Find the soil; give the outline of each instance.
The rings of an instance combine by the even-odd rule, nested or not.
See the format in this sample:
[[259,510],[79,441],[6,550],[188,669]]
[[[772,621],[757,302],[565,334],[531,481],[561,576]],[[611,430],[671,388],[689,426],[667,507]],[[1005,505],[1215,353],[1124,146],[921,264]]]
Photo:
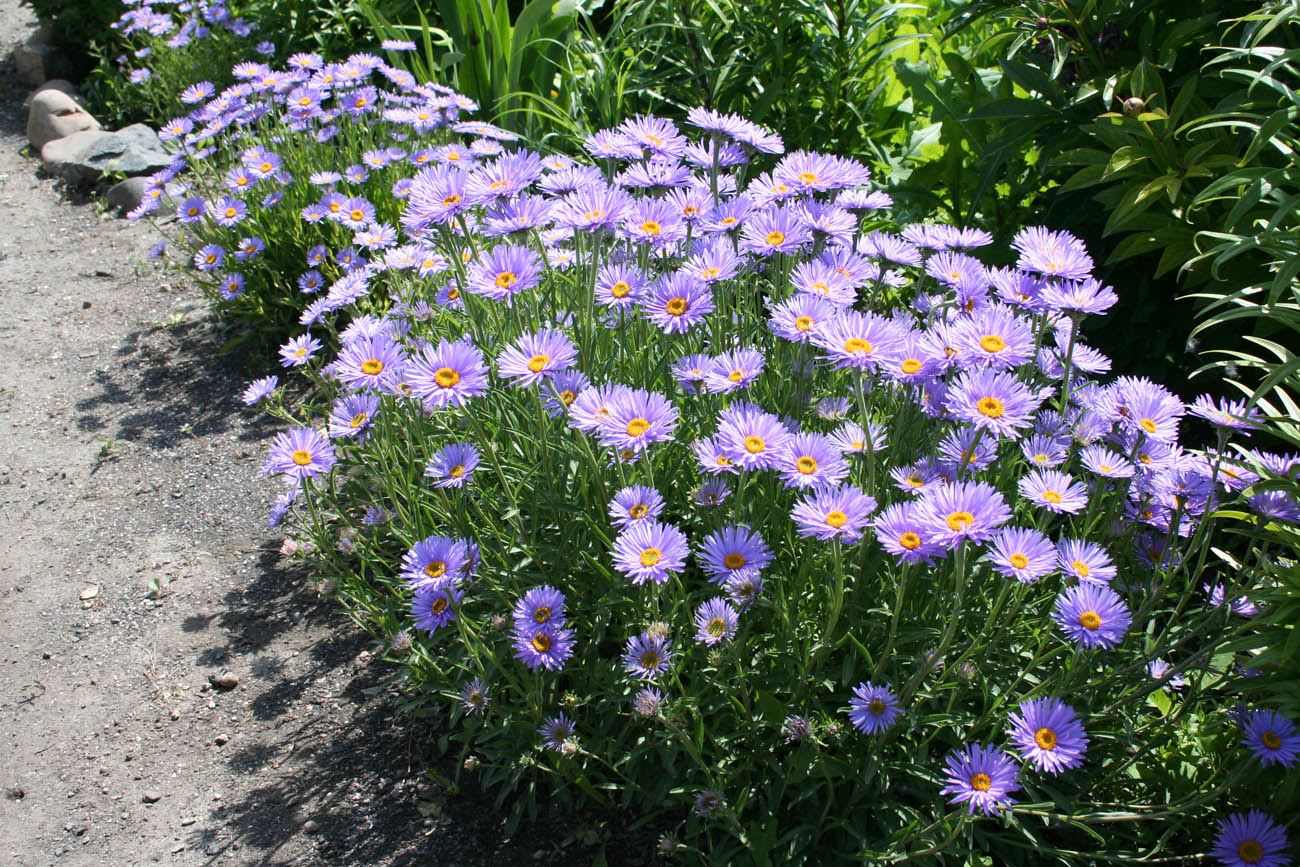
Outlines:
[[115,218],[88,199],[43,176],[25,141],[24,89],[8,65],[9,48],[27,38],[35,23],[16,0],[0,0],[0,186],[0,555],[0,861],[20,865],[172,864],[343,865],[593,863],[607,847],[611,864],[651,861],[654,836],[619,834],[604,817],[565,817],[565,832],[589,832],[597,846],[562,849],[555,834],[523,829],[507,839],[504,815],[482,796],[451,796],[424,776],[438,732],[404,722],[397,712],[393,669],[377,661],[373,644],[318,592],[308,572],[281,557],[282,538],[264,524],[275,489],[257,472],[273,427],[237,401],[245,382],[267,372],[254,361],[219,353],[225,339],[192,283],[149,262],[150,228]]

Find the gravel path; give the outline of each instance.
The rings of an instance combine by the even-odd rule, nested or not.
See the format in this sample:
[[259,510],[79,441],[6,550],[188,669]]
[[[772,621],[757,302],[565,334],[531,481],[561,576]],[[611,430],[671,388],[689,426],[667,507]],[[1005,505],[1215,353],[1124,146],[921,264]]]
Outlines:
[[[255,370],[215,352],[221,343],[192,284],[148,265],[149,228],[100,215],[95,204],[70,200],[25,152],[25,88],[14,79],[8,50],[32,30],[31,14],[14,0],[0,2],[0,226],[0,571],[0,863],[20,865],[478,863],[483,847],[439,822],[442,795],[419,780],[427,749],[397,729],[389,668],[374,661],[364,636],[316,594],[307,574],[288,568],[279,555],[280,538],[261,528],[273,488],[256,474],[271,427],[243,411],[235,396]],[[213,688],[208,679],[227,671],[239,682],[231,689]]]

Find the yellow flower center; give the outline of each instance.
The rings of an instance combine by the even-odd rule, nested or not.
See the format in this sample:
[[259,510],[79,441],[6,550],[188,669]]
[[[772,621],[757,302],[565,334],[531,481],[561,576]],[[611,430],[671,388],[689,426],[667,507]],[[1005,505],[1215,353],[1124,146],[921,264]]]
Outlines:
[[576,398],[575,392],[566,389],[559,394],[560,401],[566,406],[571,405]]
[[849,339],[844,342],[843,347],[846,352],[856,354],[860,353],[865,354],[870,354],[873,348],[871,343],[864,339],[855,337]]
[[1005,411],[1004,405],[999,399],[992,397],[984,397],[978,401],[977,408],[980,413],[988,417],[996,419],[1002,417]]
[[840,528],[847,522],[848,517],[844,512],[837,510],[833,510],[826,515],[824,520],[826,524],[834,528]]
[[1086,578],[1090,576],[1090,567],[1084,562],[1076,559],[1072,564],[1072,568],[1079,577]]
[[1042,496],[1048,502],[1054,504],[1059,504],[1062,500],[1061,494],[1053,490],[1044,490]]
[[766,448],[765,440],[761,437],[754,435],[746,437],[743,444],[746,450],[752,454],[757,454],[763,452]]
[[506,271],[498,274],[495,280],[496,287],[500,289],[507,289],[513,286],[517,281],[517,276],[512,272]]
[[551,637],[547,634],[543,632],[534,636],[531,642],[532,647],[539,653],[545,653],[551,648]]
[[551,360],[549,356],[545,354],[536,354],[528,361],[527,366],[530,371],[537,373],[545,369]]
[[628,513],[631,518],[639,520],[645,517],[648,513],[648,507],[643,504],[637,504],[628,509]]
[[800,316],[795,319],[794,324],[796,329],[803,332],[810,331],[814,324],[814,320],[808,316]]
[[644,418],[634,418],[626,425],[626,431],[629,436],[638,437],[644,434],[650,426],[650,422]]
[[384,368],[382,361],[375,359],[366,359],[361,365],[362,372],[368,375],[373,376],[379,374]]
[[1261,742],[1268,748],[1272,750],[1276,750],[1280,748],[1282,744],[1281,738],[1274,731],[1267,731],[1261,734]]
[[1009,563],[1016,569],[1025,569],[1029,564],[1029,560],[1023,553],[1014,553],[1008,559]]
[[536,623],[541,624],[548,622],[552,616],[552,610],[547,606],[540,606],[534,611],[533,618]]
[[435,560],[427,564],[423,571],[429,578],[438,578],[445,574],[447,570],[447,566],[445,562],[440,560]]
[[709,621],[706,628],[708,633],[714,637],[720,637],[725,634],[726,628],[726,624],[723,618],[719,618],[715,617]]
[[958,511],[949,514],[946,519],[947,526],[954,532],[959,532],[969,528],[973,524],[975,519],[973,514],[967,511]]
[[1249,864],[1259,863],[1262,859],[1263,855],[1263,850],[1261,845],[1256,840],[1244,840],[1238,847],[1238,854],[1241,860]]
[[780,231],[772,231],[766,236],[765,241],[769,246],[775,247],[781,245],[785,240],[785,234]]
[[661,233],[661,226],[657,221],[651,220],[646,220],[641,225],[641,230],[646,234],[652,236],[659,236]]
[[1057,745],[1057,737],[1054,731],[1045,727],[1037,730],[1034,736],[1035,741],[1039,748],[1046,750],[1054,750]]
[[921,537],[916,533],[910,531],[902,533],[899,539],[899,544],[904,548],[908,550],[914,550],[920,547],[922,543]]
[[922,367],[921,361],[914,359],[906,359],[901,363],[900,367],[903,373],[910,375],[917,373]]
[[308,466],[312,461],[312,456],[309,450],[301,449],[293,451],[292,458],[295,463],[300,466]]
[[723,559],[724,565],[729,569],[734,570],[742,568],[746,563],[745,557],[739,553],[729,553]]
[[807,475],[814,473],[818,468],[818,463],[812,456],[802,456],[796,462],[796,468],[801,473]]
[[453,301],[459,298],[459,287],[451,287],[448,291],[447,295],[448,299]]
[[809,172],[804,172],[799,174],[798,178],[801,184],[810,185],[817,183],[818,177],[815,173]]
[[656,548],[646,548],[640,555],[639,560],[642,566],[647,567],[652,567],[662,560],[662,552]]
[[435,371],[434,378],[435,382],[439,387],[446,388],[454,387],[460,381],[460,377],[457,371],[447,367],[443,367]]
[[743,371],[735,370],[728,374],[728,378],[731,382],[736,383],[740,382],[743,378],[744,375]]
[[994,353],[1002,351],[1006,348],[1006,343],[1002,338],[996,335],[985,335],[980,340],[980,346],[987,352]]
[[982,792],[988,791],[992,785],[992,780],[987,774],[981,773],[976,773],[970,779],[970,784],[973,789]]
[[451,207],[460,203],[462,197],[458,194],[453,193],[446,196],[442,201],[443,206],[447,207]]
[[441,613],[448,607],[447,599],[443,596],[439,596],[434,598],[431,605],[431,612],[436,615]]
[[1101,625],[1101,619],[1098,613],[1094,611],[1085,611],[1079,615],[1078,620],[1080,626],[1091,631],[1099,629]]
[[225,212],[225,217],[232,219],[236,217],[238,212],[236,208],[232,207],[228,207]]
[[367,414],[363,413],[356,413],[350,421],[350,427],[354,429],[358,429],[364,425],[367,422],[368,418]]
[[1150,434],[1156,433],[1157,428],[1156,422],[1149,418],[1142,418],[1139,423],[1143,430]]
[[642,654],[640,659],[641,667],[648,670],[652,670],[658,667],[660,662],[660,657],[652,651],[647,651]]
[[618,281],[610,289],[610,294],[615,298],[624,298],[630,293],[631,289],[630,285],[624,281]]
[[365,215],[363,211],[359,209],[353,209],[349,215],[352,221],[359,222],[363,220]]
[[884,713],[885,709],[885,705],[883,701],[879,699],[873,699],[868,705],[868,709],[871,714],[878,716]]
[[665,308],[668,313],[675,316],[681,315],[687,310],[688,304],[685,298],[675,297],[666,302]]

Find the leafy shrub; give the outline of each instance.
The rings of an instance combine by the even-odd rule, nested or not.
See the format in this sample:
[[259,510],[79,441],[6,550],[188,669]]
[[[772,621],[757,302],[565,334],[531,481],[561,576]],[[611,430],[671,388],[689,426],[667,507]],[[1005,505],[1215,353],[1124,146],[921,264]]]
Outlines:
[[[1081,340],[1080,321],[1116,301],[1072,236],[1028,227],[1000,252],[986,233],[934,224],[893,225],[860,162],[820,154],[782,153],[781,139],[749,122],[693,110],[694,143],[661,118],[635,117],[586,141],[596,166],[514,148],[512,132],[462,119],[462,98],[364,54],[341,64],[306,63],[287,72],[247,67],[239,101],[219,95],[176,124],[190,174],[157,179],[156,190],[202,203],[179,245],[210,275],[220,259],[231,310],[306,308],[281,358],[308,386],[297,404],[269,379],[246,395],[293,425],[274,445],[266,469],[290,482],[271,519],[289,516],[339,598],[406,669],[411,707],[446,721],[448,743],[523,812],[575,796],[662,812],[680,823],[680,857],[773,860],[980,858],[1023,864],[1205,852],[1214,846],[1211,819],[1237,808],[1294,804],[1293,725],[1261,708],[1229,710],[1246,689],[1257,572],[1219,567],[1212,548],[1252,561],[1262,552],[1223,534],[1219,505],[1238,495],[1245,462],[1225,447],[1244,420],[1203,401],[1192,407],[1142,378],[1100,381],[1110,362]],[[308,255],[340,261],[338,244],[355,248],[320,298],[292,286]],[[1196,416],[1219,423],[1218,448],[1194,455],[1177,444]],[[1221,846],[1251,835],[1270,851],[1279,845],[1260,820],[1244,816],[1219,829]],[[264,175],[272,193],[226,184],[242,173]],[[1254,451],[1255,459],[1288,468],[1293,459]],[[233,257],[256,226],[251,257]],[[361,150],[363,172],[338,171]]]

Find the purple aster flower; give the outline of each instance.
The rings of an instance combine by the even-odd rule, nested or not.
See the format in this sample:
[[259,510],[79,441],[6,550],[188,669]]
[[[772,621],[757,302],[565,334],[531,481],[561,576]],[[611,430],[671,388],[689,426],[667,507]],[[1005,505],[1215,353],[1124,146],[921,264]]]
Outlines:
[[721,597],[714,597],[701,604],[695,613],[696,638],[707,646],[711,646],[731,640],[735,636],[738,625],[738,612],[729,601]]
[[412,235],[418,235],[431,227],[446,223],[468,208],[467,189],[467,173],[443,162],[423,169],[412,179],[404,211],[401,217],[402,224]]
[[313,357],[316,352],[322,348],[322,344],[308,333],[293,338],[280,348],[281,364],[285,367],[296,367],[304,365]]
[[774,205],[756,213],[741,226],[740,249],[762,257],[770,256],[776,253],[795,254],[805,245],[812,241],[812,233],[799,218],[795,210]]
[[438,584],[426,583],[416,587],[411,609],[416,626],[432,634],[442,627],[455,620],[455,609],[463,594],[449,584]]
[[181,202],[175,211],[177,221],[183,224],[193,224],[198,222],[206,212],[206,205],[203,199],[199,197],[190,197]]
[[404,348],[385,332],[352,341],[343,347],[333,365],[334,374],[347,386],[355,390],[370,389],[382,390],[385,385],[402,377],[407,361]]
[[752,404],[742,403],[733,405],[719,415],[720,424],[717,436],[717,442],[735,466],[747,470],[774,468],[779,465],[789,443],[790,433],[780,419]]
[[641,300],[643,315],[666,333],[684,333],[714,310],[714,302],[710,286],[691,275],[677,271],[654,284]]
[[989,485],[981,482],[957,482],[929,491],[919,502],[920,514],[931,537],[949,548],[954,548],[966,539],[980,545],[992,536],[998,527],[1006,523],[1012,515],[1001,494]]
[[251,406],[270,397],[278,386],[278,376],[269,376],[252,382],[242,393],[242,400],[245,405]]
[[851,484],[842,484],[836,487],[822,489],[814,492],[795,504],[791,515],[797,526],[797,531],[801,537],[823,540],[837,539],[847,544],[855,543],[862,537],[864,529],[871,524],[870,518],[877,506],[876,500]]
[[514,379],[517,386],[532,386],[540,383],[552,374],[570,367],[577,358],[577,349],[570,339],[561,331],[544,328],[534,333],[525,335],[499,355],[497,361],[499,376],[508,379]]
[[875,533],[882,546],[897,558],[899,564],[915,562],[930,562],[944,555],[946,548],[932,539],[916,501],[892,504],[882,511],[872,524]]
[[543,737],[543,746],[554,751],[563,751],[567,742],[573,737],[576,731],[576,725],[562,712],[557,716],[546,719],[543,725],[537,730],[539,735]]
[[1186,685],[1186,680],[1181,674],[1177,673],[1170,675],[1171,665],[1163,660],[1157,658],[1150,661],[1147,666],[1148,676],[1164,685],[1168,685],[1172,690],[1182,690]]
[[323,473],[328,473],[336,462],[334,448],[326,438],[313,429],[304,427],[277,434],[271,444],[268,456],[263,467],[263,474],[281,473],[300,480],[311,478]]
[[813,335],[812,342],[828,352],[833,366],[841,369],[854,368],[866,370],[875,370],[879,363],[893,351],[901,339],[901,331],[897,324],[871,313],[863,313],[849,309],[823,324],[819,332]]
[[452,343],[442,340],[437,346],[427,345],[409,364],[404,376],[414,396],[422,400],[428,408],[463,407],[469,398],[480,396],[487,391],[488,386],[486,365],[478,349],[465,338]]
[[801,489],[825,487],[835,485],[842,481],[849,475],[850,467],[838,445],[828,436],[815,433],[799,433],[789,438],[786,448],[776,467],[786,487]]
[[970,814],[978,810],[991,817],[1003,807],[1008,807],[1016,803],[1009,793],[1019,790],[1017,767],[1009,756],[996,746],[973,744],[962,750],[953,751],[946,760],[946,784],[940,794],[951,794],[950,803],[967,803]]
[[674,655],[671,649],[671,641],[664,635],[647,631],[628,639],[622,659],[624,670],[642,680],[652,680],[668,671]]
[[590,386],[588,378],[580,370],[567,370],[552,375],[543,390],[544,396],[543,404],[549,415],[556,417],[567,414],[578,393]]
[[1210,854],[1227,867],[1283,867],[1292,863],[1288,854],[1289,842],[1283,827],[1278,825],[1265,813],[1255,808],[1246,813],[1236,813],[1218,823],[1219,831]]
[[1075,539],[1064,539],[1057,544],[1057,557],[1060,568],[1067,574],[1084,581],[1108,583],[1117,575],[1117,570],[1105,549],[1096,543]]
[[687,143],[685,138],[671,121],[650,115],[642,115],[624,120],[617,129],[629,143],[659,156],[680,158],[683,154]]
[[1079,645],[1090,648],[1096,647],[1109,648],[1116,646],[1121,642],[1131,622],[1131,614],[1120,596],[1106,585],[1089,581],[1065,589],[1057,599],[1054,610],[1054,618],[1067,637]]
[[657,518],[663,510],[665,504],[661,495],[652,487],[641,485],[633,485],[622,489],[617,493],[609,504],[608,511],[615,526],[622,530],[639,521]]
[[903,712],[891,687],[887,685],[875,686],[870,681],[861,683],[853,689],[854,697],[849,700],[849,717],[852,724],[860,731],[866,734],[877,734],[890,728]]
[[1085,467],[1097,474],[1109,478],[1131,478],[1135,472],[1133,464],[1117,453],[1103,446],[1094,445],[1084,448],[1080,453],[1080,458]]
[[888,447],[887,432],[882,425],[869,421],[865,428],[855,422],[847,421],[830,436],[830,443],[844,454],[857,454],[883,450]]
[[434,486],[440,488],[460,488],[472,480],[473,474],[479,463],[479,453],[472,443],[460,442],[447,445],[434,454],[424,469],[424,476],[434,479]]
[[1260,761],[1265,765],[1276,763],[1286,767],[1294,766],[1300,750],[1300,734],[1293,722],[1275,711],[1256,709],[1247,711],[1242,722],[1246,744]]
[[657,717],[665,695],[659,690],[653,687],[645,687],[636,694],[633,701],[634,710],[640,716],[646,718],[652,718]]
[[697,505],[705,507],[718,506],[728,498],[732,492],[729,484],[726,479],[719,477],[714,477],[704,481],[692,494],[692,501]]
[[518,245],[501,245],[494,248],[486,256],[475,262],[469,273],[467,290],[497,300],[508,299],[519,293],[532,288],[540,282],[543,268],[542,262],[530,248]]
[[819,333],[824,324],[835,317],[839,311],[833,304],[821,298],[804,294],[797,294],[772,308],[768,324],[773,333],[786,340],[798,343],[807,343]]
[[1036,347],[1033,329],[1010,308],[995,305],[979,310],[969,319],[960,321],[956,328],[955,337],[965,361],[1006,369],[1015,368],[1032,359]]
[[1036,529],[1005,528],[994,538],[987,553],[995,571],[1002,575],[1027,583],[1032,583],[1056,570],[1058,563],[1057,549],[1049,539]]
[[1076,514],[1084,509],[1088,501],[1088,493],[1086,488],[1075,480],[1069,474],[1053,470],[1037,470],[1019,480],[1018,487],[1021,494],[1035,504],[1051,512],[1059,514]]
[[218,244],[207,244],[194,254],[193,263],[196,269],[203,272],[213,272],[219,269],[225,257],[225,249]]
[[712,241],[702,245],[690,258],[683,267],[683,270],[705,283],[712,284],[734,277],[740,271],[741,260],[730,244],[724,241]]
[[595,282],[595,298],[597,304],[618,309],[626,309],[639,302],[644,294],[648,284],[644,274],[635,266],[628,264],[608,264],[601,267]]
[[755,349],[738,349],[722,353],[716,357],[704,373],[704,380],[707,390],[716,393],[724,393],[745,388],[754,382],[763,370],[764,364],[764,355]]
[[542,668],[553,671],[561,669],[574,652],[574,634],[572,630],[555,627],[549,623],[537,625],[533,624],[522,624],[516,621],[512,637],[515,654],[526,666],[535,671]]
[[450,584],[458,578],[472,572],[473,562],[468,540],[434,534],[416,543],[403,555],[401,575],[408,585],[416,587],[427,584],[441,586]]
[[480,677],[476,677],[464,684],[460,692],[460,695],[464,709],[469,714],[484,712],[488,703],[490,702],[489,689]]
[[591,183],[583,186],[567,196],[552,209],[552,218],[555,226],[592,231],[610,230],[621,221],[633,203],[631,197],[622,189],[601,183]]
[[565,610],[565,597],[562,592],[547,584],[531,589],[514,605],[512,615],[516,628],[521,630],[545,625],[557,629],[565,625],[566,621]]
[[1033,421],[1033,415],[1044,398],[1040,393],[1034,393],[1010,373],[987,369],[964,370],[947,393],[944,407],[954,417],[1000,436],[1014,436],[1017,430],[1029,427]]
[[1029,227],[1017,232],[1010,245],[1020,254],[1016,268],[1066,280],[1079,281],[1090,277],[1093,267],[1093,262],[1082,241],[1066,232],[1054,232],[1042,227]]
[[247,205],[241,200],[228,196],[224,196],[212,206],[209,212],[220,226],[231,227],[242,221],[247,214]]
[[1258,430],[1264,417],[1257,407],[1247,407],[1247,402],[1222,399],[1216,401],[1210,394],[1202,394],[1186,409],[1189,413],[1208,421],[1216,427],[1243,432],[1248,437],[1253,430]]
[[1276,521],[1282,521],[1294,524],[1300,524],[1300,503],[1284,490],[1272,490],[1256,493],[1248,498],[1248,503],[1252,511],[1261,516]]
[[1041,772],[1059,775],[1063,770],[1081,766],[1089,740],[1074,710],[1056,697],[1044,697],[1021,702],[1017,711],[1010,715],[1008,736],[1021,756]]
[[380,405],[380,396],[372,393],[361,393],[341,396],[333,405],[328,423],[327,434],[332,439],[339,439],[351,437],[357,437],[359,441],[365,437],[379,411]]
[[726,526],[704,538],[697,561],[714,583],[724,583],[734,576],[758,573],[772,562],[773,557],[767,545],[759,534],[745,524]]
[[606,414],[598,419],[597,436],[602,444],[621,453],[627,451],[638,453],[653,443],[672,440],[678,421],[678,413],[674,405],[663,395],[638,389],[627,389],[616,395],[608,406]]
[[651,580],[661,584],[667,581],[669,574],[683,570],[689,551],[686,536],[678,528],[652,520],[636,521],[617,537],[614,543],[613,557],[615,568],[638,584]]

